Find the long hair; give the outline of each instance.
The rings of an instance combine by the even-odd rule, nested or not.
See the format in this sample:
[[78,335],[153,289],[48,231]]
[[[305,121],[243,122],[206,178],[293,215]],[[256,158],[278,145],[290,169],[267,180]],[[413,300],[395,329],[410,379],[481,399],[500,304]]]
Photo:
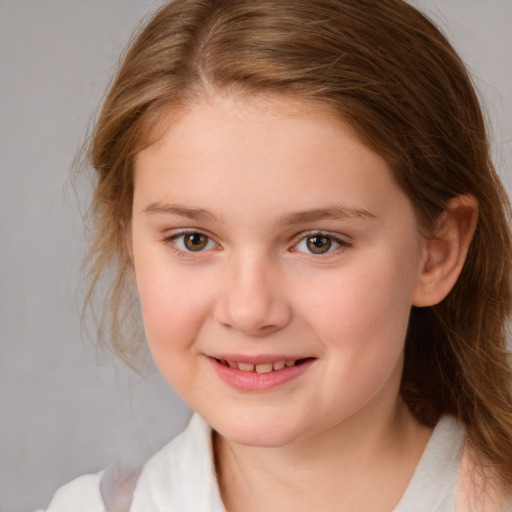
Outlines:
[[210,92],[249,95],[272,93],[321,104],[351,126],[362,141],[388,161],[396,181],[413,203],[421,232],[428,236],[451,198],[466,193],[478,199],[479,221],[461,276],[447,298],[436,306],[412,309],[407,339],[401,394],[415,416],[426,425],[434,425],[442,413],[453,414],[464,424],[470,441],[483,462],[493,465],[504,482],[512,487],[512,422],[511,373],[505,343],[505,326],[511,305],[509,276],[511,260],[510,206],[490,159],[484,118],[467,71],[449,42],[425,16],[403,0],[176,0],[159,9],[133,41],[112,84],[92,136],[89,156],[98,178],[92,205],[93,237],[88,259],[91,282],[90,301],[104,270],[111,269],[114,281],[104,309],[107,320],[103,324],[115,349],[124,356],[133,353],[133,331],[124,329],[132,303],[127,275],[130,264],[128,232],[132,205],[134,156],[158,137],[159,120]]

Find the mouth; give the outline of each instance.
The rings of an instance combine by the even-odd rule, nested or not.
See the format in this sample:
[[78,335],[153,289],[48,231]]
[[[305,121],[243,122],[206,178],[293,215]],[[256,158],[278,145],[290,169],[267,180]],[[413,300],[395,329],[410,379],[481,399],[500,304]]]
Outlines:
[[282,360],[257,363],[244,362],[227,359],[223,359],[213,358],[220,364],[233,369],[237,369],[243,372],[262,374],[267,374],[282,371],[282,370],[303,364],[311,358],[298,359],[292,360]]
[[254,356],[230,355],[226,354],[207,357],[218,376],[231,387],[242,392],[264,392],[279,388],[303,375],[314,363],[316,357],[298,358],[291,356]]

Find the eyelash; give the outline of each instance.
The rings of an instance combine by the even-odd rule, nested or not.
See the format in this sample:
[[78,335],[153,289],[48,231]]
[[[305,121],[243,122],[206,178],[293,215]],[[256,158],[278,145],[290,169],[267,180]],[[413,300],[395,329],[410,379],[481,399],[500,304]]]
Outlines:
[[[300,238],[296,237],[297,242],[292,245],[289,252],[300,252],[312,256],[327,257],[332,253],[342,249],[351,247],[353,244],[327,232],[319,231],[310,231],[308,232],[299,234]],[[216,248],[221,247],[207,234],[198,230],[183,230],[165,238],[163,242],[171,247],[171,249],[181,254],[191,255],[195,252],[200,253]],[[325,252],[314,252],[310,250],[298,250],[297,248],[302,243],[307,244],[309,239],[315,238],[322,238],[328,240],[330,245]],[[188,249],[184,246],[186,235],[198,235],[206,238],[206,245],[196,251]],[[181,244],[176,242],[181,239]],[[335,247],[331,248],[334,243]]]

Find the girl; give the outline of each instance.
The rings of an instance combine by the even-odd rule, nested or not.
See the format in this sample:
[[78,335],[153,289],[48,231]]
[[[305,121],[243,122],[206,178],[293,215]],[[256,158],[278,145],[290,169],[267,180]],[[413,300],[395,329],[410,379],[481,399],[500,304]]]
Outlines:
[[115,268],[116,276],[106,308],[112,344],[124,358],[134,353],[136,329],[128,323],[133,296],[140,305],[148,345],[162,374],[196,412],[187,430],[146,463],[138,476],[108,472],[82,477],[57,491],[48,511],[112,510],[197,512],[306,511],[512,511],[508,496],[512,487],[512,402],[504,326],[510,310],[509,286],[511,242],[508,224],[509,204],[491,164],[482,114],[464,66],[447,41],[425,17],[403,0],[174,0],[156,14],[131,45],[110,90],[91,140],[90,157],[98,179],[92,206],[95,234],[89,257],[93,291],[103,272]]

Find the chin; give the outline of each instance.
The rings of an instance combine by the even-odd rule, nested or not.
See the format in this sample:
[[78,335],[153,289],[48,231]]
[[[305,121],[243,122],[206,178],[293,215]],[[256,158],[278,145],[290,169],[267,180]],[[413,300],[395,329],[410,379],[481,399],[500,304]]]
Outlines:
[[231,435],[224,435],[222,436],[230,442],[245,446],[261,448],[279,448],[293,444],[298,439],[294,436],[286,435],[279,433],[270,434],[272,433],[250,432],[244,432],[242,433],[238,432]]
[[305,432],[297,428],[297,423],[290,421],[285,423],[275,418],[265,419],[261,418],[256,419],[250,418],[240,418],[230,421],[227,417],[222,421],[214,423],[210,423],[217,432],[228,441],[240,445],[265,448],[275,448],[287,446],[307,436]]

